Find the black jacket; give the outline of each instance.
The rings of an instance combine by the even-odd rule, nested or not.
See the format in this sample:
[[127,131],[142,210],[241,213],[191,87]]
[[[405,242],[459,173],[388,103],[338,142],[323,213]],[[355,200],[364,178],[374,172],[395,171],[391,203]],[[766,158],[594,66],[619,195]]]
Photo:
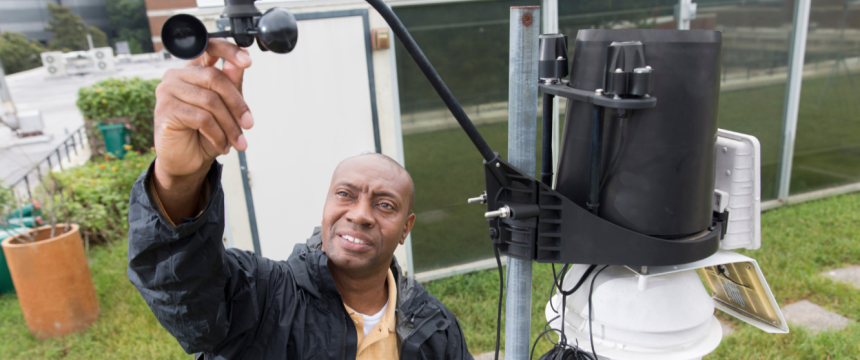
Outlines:
[[[357,346],[356,329],[334,284],[318,231],[304,244],[297,245],[287,261],[273,261],[246,251],[224,248],[222,241],[224,226],[224,200],[220,182],[221,166],[216,161],[207,175],[210,191],[207,206],[200,216],[174,227],[156,207],[150,181],[153,165],[135,182],[130,198],[129,223],[129,263],[127,274],[160,322],[188,353],[202,352],[206,359],[355,359]],[[414,280],[403,276],[395,259],[390,266],[397,282],[396,329],[402,359],[471,359],[460,326],[451,312]]]

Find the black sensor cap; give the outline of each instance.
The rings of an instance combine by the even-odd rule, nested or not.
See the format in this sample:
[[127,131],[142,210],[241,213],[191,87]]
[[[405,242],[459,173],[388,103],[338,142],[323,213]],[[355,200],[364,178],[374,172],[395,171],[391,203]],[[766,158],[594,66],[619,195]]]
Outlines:
[[560,79],[568,76],[567,36],[560,34],[544,34],[539,37],[540,56],[539,54],[539,79]]

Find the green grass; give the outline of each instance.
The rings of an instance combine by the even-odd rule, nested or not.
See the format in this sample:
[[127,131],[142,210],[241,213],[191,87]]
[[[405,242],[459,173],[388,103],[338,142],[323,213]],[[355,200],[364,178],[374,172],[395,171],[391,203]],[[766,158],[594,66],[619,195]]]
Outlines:
[[[850,264],[860,264],[860,194],[852,194],[778,209],[762,214],[762,250],[742,252],[758,260],[780,306],[806,299],[856,321],[854,325],[840,331],[812,335],[800,327],[792,327],[790,335],[769,334],[718,312],[720,318],[732,322],[736,328],[707,359],[860,359],[860,290],[820,277],[818,273]],[[498,289],[498,272],[494,269],[449,278],[428,283],[426,287],[455,313],[463,328],[471,352],[475,354],[493,351],[495,342],[495,324]],[[533,270],[532,303],[532,341],[545,325],[544,313],[552,277],[549,265],[536,263]],[[549,349],[550,343],[542,340],[536,352],[541,354]]]
[[[860,358],[860,290],[820,277],[818,273],[850,264],[860,264],[860,194],[851,194],[782,208],[765,213],[762,220],[763,246],[761,250],[743,252],[758,260],[779,304],[783,306],[804,298],[858,322],[844,330],[813,335],[795,326],[788,335],[768,334],[718,312],[718,316],[736,325],[735,333],[725,338],[720,347],[706,359],[837,359]],[[28,332],[15,295],[0,295],[0,358],[12,359],[173,359],[186,357],[179,345],[158,323],[142,299],[126,277],[127,241],[123,240],[112,244],[93,248],[89,254],[92,272],[102,311],[100,319],[84,333],[39,342]],[[426,283],[427,289],[447,305],[459,319],[471,352],[476,354],[493,351],[495,339],[495,319],[498,290],[498,273],[493,269]],[[551,268],[545,264],[535,264],[533,273],[532,336],[537,336],[545,321],[543,315],[551,279]],[[551,345],[547,342],[541,342],[537,352],[545,352]]]
[[99,300],[101,312],[99,319],[85,332],[61,338],[38,341],[28,332],[16,295],[0,295],[0,359],[167,359],[188,358],[175,339],[161,327],[137,291],[130,283],[126,275],[127,257],[127,240],[106,245],[93,247],[88,254],[91,272]]

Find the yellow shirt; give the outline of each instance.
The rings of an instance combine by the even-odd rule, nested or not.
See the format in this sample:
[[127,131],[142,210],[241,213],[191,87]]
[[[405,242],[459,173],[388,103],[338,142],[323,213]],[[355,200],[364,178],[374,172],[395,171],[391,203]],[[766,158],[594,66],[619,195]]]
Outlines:
[[354,311],[350,307],[345,304],[344,305],[355,325],[357,336],[357,349],[356,360],[395,360],[399,359],[398,339],[395,331],[396,327],[396,319],[395,314],[397,291],[396,284],[393,274],[389,268],[387,279],[389,294],[388,306],[380,322],[365,337],[364,332],[364,322],[363,315]]

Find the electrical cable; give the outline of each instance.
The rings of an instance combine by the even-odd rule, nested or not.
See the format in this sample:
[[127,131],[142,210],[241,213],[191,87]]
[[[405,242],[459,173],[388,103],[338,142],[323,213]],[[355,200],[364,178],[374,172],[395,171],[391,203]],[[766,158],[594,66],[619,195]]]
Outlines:
[[589,312],[589,334],[592,352],[594,359],[598,359],[595,349],[593,339],[592,322],[593,324],[593,313],[592,298],[594,286],[594,283],[598,275],[604,270],[610,266],[606,265],[598,271],[594,276],[592,280],[589,292],[588,300]]
[[620,155],[623,151],[624,147],[625,133],[625,118],[619,118],[620,123],[619,128],[620,133],[618,143],[616,146],[613,157],[610,163],[609,167],[603,176],[603,178],[600,183],[600,188],[602,189],[605,183],[614,170],[618,162]]
[[366,0],[385,20],[427,79],[431,84],[482,156],[488,162],[496,156],[443,81],[400,20],[383,0]]
[[571,295],[581,287],[586,279],[596,267],[598,265],[590,265],[583,274],[580,278],[577,283],[571,290],[567,291],[562,290],[560,286],[559,287],[559,291],[565,296]]
[[504,278],[503,271],[501,263],[499,250],[498,246],[494,244],[493,246],[498,269],[499,273],[500,285],[499,297],[497,315],[496,341],[495,350],[495,360],[499,360],[500,342],[500,330],[501,320],[502,306],[504,291]]
[[[564,319],[564,315],[566,308],[566,297],[576,292],[583,285],[587,278],[598,265],[590,265],[581,276],[577,283],[572,289],[565,291],[562,288],[564,277],[570,269],[570,264],[566,264],[556,273],[555,263],[551,264],[553,273],[553,286],[550,290],[550,305],[555,312],[559,314],[545,324],[544,331],[536,339],[532,346],[531,354],[529,359],[533,359],[533,355],[537,343],[541,337],[546,336],[549,341],[555,345],[550,351],[541,356],[541,360],[559,359],[580,360],[596,360],[596,358],[584,352],[576,345],[571,345],[567,343],[567,338],[565,332]],[[561,296],[562,301],[560,309],[556,310],[553,303],[553,296],[552,291],[554,287]],[[547,335],[551,330],[560,333],[558,343],[553,342],[551,338]],[[550,324],[554,321],[560,318],[562,324],[561,329],[549,328]],[[562,279],[561,284],[558,279]]]

